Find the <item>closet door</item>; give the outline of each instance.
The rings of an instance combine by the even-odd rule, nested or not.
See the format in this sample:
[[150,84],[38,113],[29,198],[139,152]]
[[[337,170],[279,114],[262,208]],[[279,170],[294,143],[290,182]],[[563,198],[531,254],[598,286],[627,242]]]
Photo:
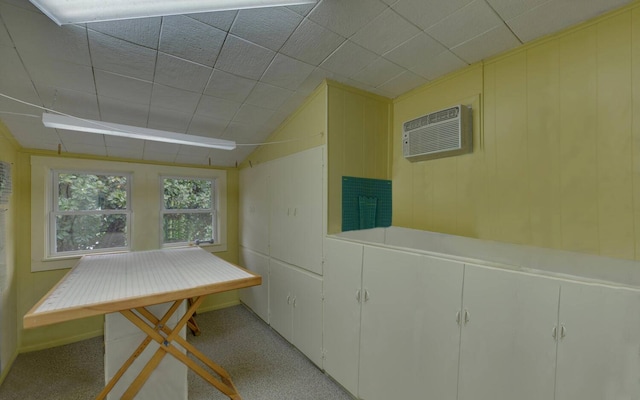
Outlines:
[[459,384],[459,400],[488,400],[507,399],[530,400],[554,400],[554,386],[556,343],[553,333],[557,323],[560,283],[554,280],[503,270],[470,265],[466,265],[464,278],[463,307],[461,314],[462,333]]
[[294,294],[292,288],[292,281],[290,268],[281,262],[271,258],[269,262],[269,268],[270,272],[269,279],[269,317],[270,325],[288,341],[292,342],[293,317],[292,306]]
[[313,362],[322,369],[322,279],[318,276],[301,270],[291,269],[293,274],[294,296],[292,304],[293,308],[293,336],[292,343]]
[[245,247],[264,254],[269,254],[269,221],[270,217],[269,184],[270,164],[262,164],[251,168],[242,169],[240,172],[239,219],[240,231],[240,244]]
[[362,275],[363,245],[346,241],[331,239],[325,239],[324,251],[325,257],[323,288],[324,294],[324,345],[325,357],[323,365],[326,372],[355,396],[358,392],[358,370],[360,350],[361,284]]
[[268,256],[253,251],[240,245],[239,253],[240,259],[240,265],[262,277],[262,285],[241,289],[239,291],[240,300],[250,308],[261,318],[268,323],[269,321],[268,315],[269,277],[269,260]]
[[283,261],[287,260],[286,254],[287,248],[291,246],[290,240],[291,234],[291,230],[289,224],[290,200],[290,180],[291,172],[287,165],[285,158],[274,161],[270,163],[271,174],[270,174],[268,191],[269,195],[270,214],[269,225],[269,255]]
[[366,400],[415,399],[431,398],[442,400],[456,400],[460,328],[456,322],[456,312],[460,309],[463,269],[461,263],[392,250],[365,246],[363,266],[363,296],[360,356],[360,373],[359,396]]
[[560,308],[560,326],[558,352],[556,400],[630,400],[639,398],[640,390],[640,291],[577,283],[563,283],[561,291]]

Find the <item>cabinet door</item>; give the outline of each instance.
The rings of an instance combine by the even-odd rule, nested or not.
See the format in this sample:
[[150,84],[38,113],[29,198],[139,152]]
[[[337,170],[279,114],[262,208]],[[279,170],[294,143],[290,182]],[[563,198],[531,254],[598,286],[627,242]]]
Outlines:
[[554,385],[556,346],[553,330],[557,323],[559,294],[559,281],[503,270],[467,265],[465,269],[463,297],[463,308],[461,317],[462,331],[459,384],[459,400],[490,400],[507,399],[530,400],[554,400]]
[[331,239],[326,239],[324,248],[325,257],[323,289],[324,293],[324,345],[325,357],[323,365],[327,373],[350,392],[355,395],[358,391],[358,369],[360,345],[360,317],[361,309],[360,305],[363,251],[363,245],[355,243]]
[[290,268],[281,262],[271,258],[269,264],[270,275],[269,278],[269,317],[270,325],[288,341],[292,343],[292,332],[293,324],[292,319],[293,315],[292,308],[293,295]]
[[291,246],[290,239],[290,228],[288,227],[289,219],[290,207],[288,207],[288,187],[287,183],[290,179],[290,171],[287,167],[285,159],[279,159],[272,162],[270,166],[271,172],[268,191],[269,193],[270,217],[269,224],[269,255],[283,261],[286,261],[286,250],[287,246]]
[[269,202],[269,185],[268,180],[270,168],[270,164],[262,164],[251,168],[247,168],[240,171],[239,215],[240,235],[240,244],[246,247],[257,251],[264,254],[268,254],[269,250],[269,215],[270,211]]
[[240,265],[249,270],[262,276],[262,285],[255,286],[239,290],[239,294],[240,300],[250,308],[261,318],[268,323],[268,314],[269,258],[262,254],[253,251],[244,247],[240,246]]
[[627,400],[638,399],[640,394],[640,292],[626,289],[575,283],[563,283],[561,291],[560,312],[561,335],[558,346],[557,381],[556,400]]
[[442,400],[456,400],[460,330],[455,317],[461,303],[463,265],[459,263],[386,249],[364,246],[363,287],[365,295],[362,313],[359,396],[366,400],[411,399],[424,399],[427,392],[430,398]]
[[293,307],[293,338],[292,343],[315,364],[322,368],[322,279],[318,276],[305,272],[294,269],[290,269],[293,275],[293,288],[294,296],[292,305]]

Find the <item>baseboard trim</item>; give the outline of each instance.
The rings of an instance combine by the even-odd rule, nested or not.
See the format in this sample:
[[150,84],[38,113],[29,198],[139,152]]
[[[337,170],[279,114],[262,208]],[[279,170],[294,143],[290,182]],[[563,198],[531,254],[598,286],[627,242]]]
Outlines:
[[19,349],[19,353],[26,353],[34,351],[42,350],[77,342],[96,337],[103,336],[104,332],[103,329],[93,331],[74,336],[66,337],[58,340],[42,343],[37,344],[35,345],[22,347]]
[[207,312],[226,308],[241,304],[240,300],[236,300],[232,301],[223,303],[218,303],[210,306],[198,308],[197,313],[203,313]]
[[17,351],[15,352],[14,352],[10,360],[3,370],[1,374],[0,375],[0,384],[1,386],[6,377],[10,371],[12,366],[16,359],[19,353]]

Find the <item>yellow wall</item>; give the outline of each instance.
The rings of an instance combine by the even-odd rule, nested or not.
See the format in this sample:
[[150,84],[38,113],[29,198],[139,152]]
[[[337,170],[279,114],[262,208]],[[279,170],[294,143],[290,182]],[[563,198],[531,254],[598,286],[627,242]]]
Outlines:
[[329,234],[337,233],[342,231],[342,176],[349,176],[379,179],[389,179],[390,173],[390,125],[392,118],[391,111],[392,105],[390,99],[379,96],[333,82],[328,82],[328,225],[327,230]]
[[[30,158],[33,152],[21,151],[16,161],[16,180],[20,182],[17,193],[19,200],[16,210],[17,217],[21,222],[16,226],[17,252],[17,271],[18,293],[17,301],[18,327],[21,352],[40,349],[68,343],[103,334],[103,317],[99,316],[33,329],[22,329],[22,316],[67,273],[69,269],[37,272],[31,272],[31,248],[37,240],[42,240],[42,235],[31,234],[31,171]],[[217,256],[234,263],[238,263],[238,171],[234,169],[227,169],[227,251],[215,253]],[[238,293],[233,291],[207,297],[199,311],[206,311],[239,303]],[[54,156],[56,154],[37,152],[38,155]],[[79,157],[77,154],[68,156]]]
[[481,94],[481,107],[474,107],[474,119],[480,114],[483,129],[474,131],[474,153],[453,158],[415,163],[405,161],[396,145],[393,158],[394,225],[437,231],[500,241],[534,245],[629,259],[639,259],[640,237],[635,228],[640,222],[640,177],[637,173],[640,163],[640,8],[637,4],[527,46],[463,71],[401,97],[394,104],[394,144],[400,143],[401,123],[409,118]]
[[15,248],[16,242],[13,233],[15,227],[17,198],[15,194],[21,185],[16,177],[16,162],[18,146],[9,134],[5,126],[0,123],[0,161],[12,163],[12,194],[9,200],[9,204],[0,204],[0,212],[4,215],[6,225],[4,234],[5,242],[6,264],[4,259],[0,264],[0,308],[0,383],[2,382],[18,352],[18,342],[17,287]]

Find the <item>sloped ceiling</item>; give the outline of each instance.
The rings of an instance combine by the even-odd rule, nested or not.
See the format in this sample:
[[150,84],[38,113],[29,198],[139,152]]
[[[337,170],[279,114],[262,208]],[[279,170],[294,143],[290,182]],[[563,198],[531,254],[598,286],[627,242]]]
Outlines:
[[[317,4],[151,18],[124,21],[58,26],[26,0],[0,0],[0,119],[24,148],[57,150],[59,144],[64,152],[154,161],[231,166],[243,160],[326,78],[391,98],[465,66],[632,2],[627,0],[321,0]],[[39,106],[83,118],[232,140],[240,144],[236,150],[225,151],[45,128],[41,121],[42,110]]]

